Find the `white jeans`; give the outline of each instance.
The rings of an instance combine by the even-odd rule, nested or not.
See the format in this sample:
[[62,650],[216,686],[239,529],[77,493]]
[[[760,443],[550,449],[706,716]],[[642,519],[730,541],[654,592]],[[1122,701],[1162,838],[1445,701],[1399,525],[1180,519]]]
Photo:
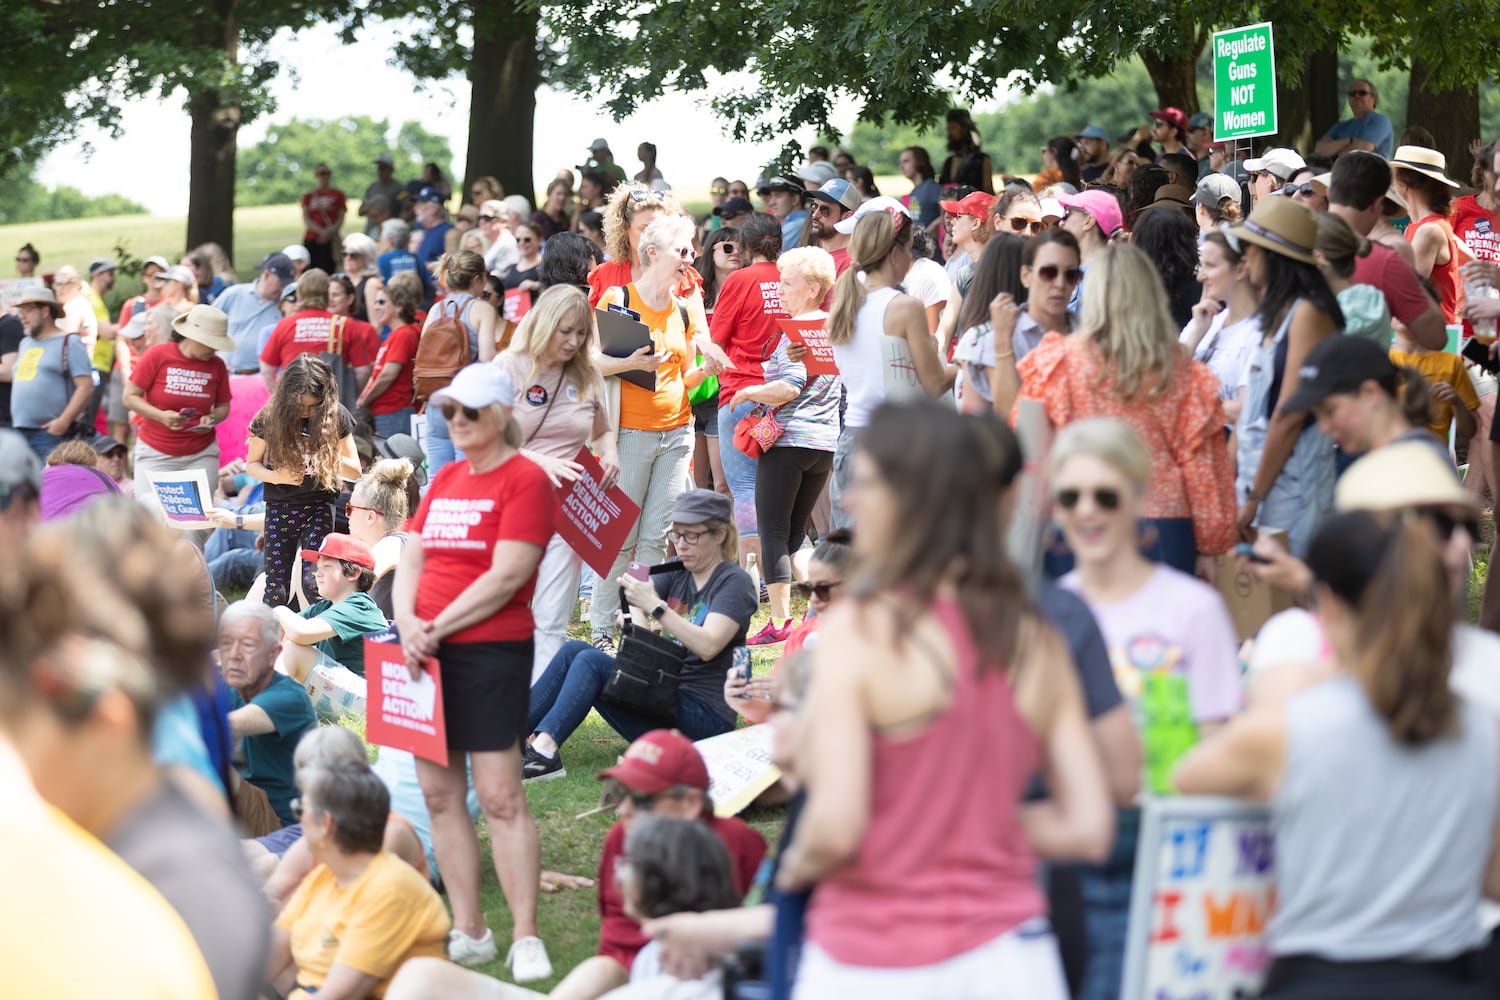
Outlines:
[[793,1000],[821,1000],[833,997],[856,997],[868,1000],[1067,1000],[1068,993],[1055,941],[1045,920],[1034,920],[954,958],[931,965],[903,968],[863,967],[839,963],[814,943],[804,945]]
[[582,560],[561,535],[554,534],[548,544],[539,566],[531,608],[534,620],[534,655],[532,683],[536,682],[566,639],[566,630],[578,595]]
[[619,486],[643,510],[626,538],[610,570],[593,592],[590,617],[593,635],[614,634],[614,612],[619,608],[619,579],[632,559],[651,565],[662,561],[675,500],[684,489],[693,446],[693,429],[690,425],[662,432],[623,429],[618,432]]

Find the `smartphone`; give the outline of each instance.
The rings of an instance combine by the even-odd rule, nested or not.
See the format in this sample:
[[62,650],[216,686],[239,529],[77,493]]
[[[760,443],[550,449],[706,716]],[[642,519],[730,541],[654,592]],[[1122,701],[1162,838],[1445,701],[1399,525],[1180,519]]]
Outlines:
[[[748,685],[752,674],[752,659],[749,649],[744,646],[738,646],[733,650],[731,670]],[[741,700],[747,700],[751,697],[747,687],[744,692],[736,696]]]
[[1478,367],[1491,374],[1500,374],[1500,361],[1490,355],[1490,346],[1482,343],[1475,339],[1471,339],[1462,350],[1462,356],[1475,363]]
[[1234,551],[1236,555],[1245,557],[1252,563],[1265,565],[1270,563],[1271,560],[1255,552],[1251,544],[1242,542],[1237,545]]
[[180,410],[179,415],[187,420],[194,420],[198,415],[198,410],[194,407],[188,407]]
[[631,561],[628,565],[626,571],[626,575],[634,579],[641,581],[647,581],[649,578],[649,565],[638,561]]

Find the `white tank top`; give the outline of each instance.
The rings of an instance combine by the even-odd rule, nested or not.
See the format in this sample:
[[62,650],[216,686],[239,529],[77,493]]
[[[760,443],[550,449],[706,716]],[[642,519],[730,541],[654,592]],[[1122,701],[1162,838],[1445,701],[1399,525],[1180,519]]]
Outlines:
[[923,393],[907,345],[903,339],[887,336],[885,332],[885,314],[891,302],[900,292],[896,287],[886,287],[869,292],[856,318],[853,338],[848,344],[832,345],[847,397],[844,427],[861,428],[867,424],[873,411],[888,399],[895,401]]

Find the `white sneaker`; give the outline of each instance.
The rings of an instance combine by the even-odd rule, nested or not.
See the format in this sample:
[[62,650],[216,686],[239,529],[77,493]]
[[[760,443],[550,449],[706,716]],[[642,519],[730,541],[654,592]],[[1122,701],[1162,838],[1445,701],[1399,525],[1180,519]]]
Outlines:
[[474,966],[493,961],[498,957],[498,950],[492,933],[487,927],[482,938],[474,938],[455,928],[450,931],[448,949],[449,958],[455,963],[466,966]]
[[522,983],[545,979],[552,976],[553,968],[542,940],[537,937],[525,937],[516,940],[509,950],[506,961],[515,982]]

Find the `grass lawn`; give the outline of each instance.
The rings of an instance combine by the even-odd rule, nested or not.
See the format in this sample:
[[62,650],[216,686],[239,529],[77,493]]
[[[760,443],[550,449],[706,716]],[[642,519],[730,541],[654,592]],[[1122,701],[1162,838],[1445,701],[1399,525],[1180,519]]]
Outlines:
[[[562,748],[566,777],[526,785],[527,797],[540,831],[542,868],[595,878],[605,835],[615,819],[612,813],[576,818],[599,804],[600,785],[596,772],[613,765],[627,744],[593,712],[587,720]],[[599,925],[596,889],[565,891],[539,897],[538,924],[554,967],[555,979],[527,985],[544,993],[597,948]],[[509,980],[502,961],[510,939],[511,921],[489,857],[487,832],[480,824],[480,837],[485,859],[482,866],[481,903],[488,924],[495,933],[501,960],[479,968],[480,972]],[[752,809],[740,815],[773,844],[784,819],[784,808]],[[781,646],[752,649],[755,674],[765,675],[780,653]],[[569,631],[572,638],[588,639],[588,626],[579,623]],[[768,614],[763,606],[751,626],[750,635],[760,630]],[[799,619],[806,609],[799,603],[794,609]]]

